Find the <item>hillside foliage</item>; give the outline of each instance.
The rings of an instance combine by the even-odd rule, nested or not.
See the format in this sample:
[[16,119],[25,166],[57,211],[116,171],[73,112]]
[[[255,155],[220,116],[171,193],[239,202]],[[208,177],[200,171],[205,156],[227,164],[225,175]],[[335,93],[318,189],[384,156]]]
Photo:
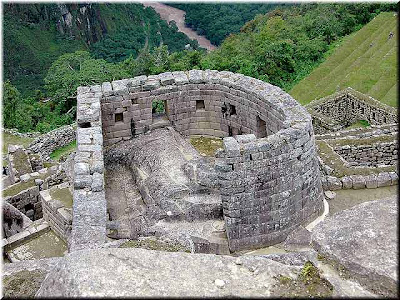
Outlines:
[[[135,9],[122,15],[122,10],[128,7],[117,9],[117,5],[104,4],[99,11],[105,24],[100,25],[109,30],[98,41],[82,51],[82,46],[66,48],[68,39],[62,38],[56,39],[50,37],[54,29],[44,21],[37,21],[40,26],[49,26],[47,33],[50,41],[60,46],[55,48],[54,56],[59,55],[53,60],[45,58],[46,51],[29,52],[30,47],[36,49],[34,38],[28,39],[27,53],[33,57],[30,66],[27,59],[18,58],[18,44],[15,36],[27,29],[23,25],[17,26],[17,18],[4,27],[4,35],[14,39],[8,46],[5,42],[5,50],[9,51],[5,56],[5,79],[11,79],[3,83],[4,127],[16,127],[19,131],[38,131],[45,132],[74,121],[76,113],[76,88],[82,85],[91,85],[123,78],[130,78],[142,74],[149,75],[169,71],[200,69],[226,70],[243,74],[269,82],[288,91],[333,53],[334,48],[342,41],[343,37],[360,29],[382,11],[396,9],[396,5],[382,4],[360,3],[356,4],[308,4],[294,5],[273,10],[264,15],[259,15],[242,27],[239,33],[232,34],[222,42],[221,46],[212,52],[207,52],[203,49],[196,49],[196,43],[188,50],[180,50],[178,44],[171,43],[172,51],[166,41],[173,41],[180,35],[171,23],[164,36],[162,27],[167,25],[159,20],[144,22],[143,31],[129,35],[122,29],[131,30],[137,20],[140,24],[146,15],[135,15]],[[41,85],[35,85],[36,89],[27,94],[22,91],[26,86],[18,84],[18,76],[23,79],[43,76]],[[156,13],[150,8],[146,8],[146,12],[151,16]],[[181,38],[182,46],[189,40]],[[25,35],[21,35],[21,40],[25,40]],[[371,74],[375,70],[367,69]],[[6,33],[11,28],[12,34]]]
[[[383,12],[361,29],[353,34],[345,37],[328,58],[305,78],[292,88],[289,93],[303,105],[315,99],[327,96],[339,90],[350,87],[378,99],[382,102],[394,107],[398,107],[398,79],[397,75],[398,67],[398,30],[397,25],[398,21],[398,17],[391,12]],[[389,37],[391,31],[394,37]]]
[[135,57],[141,49],[146,47],[151,49],[162,44],[167,45],[171,51],[183,50],[186,44],[190,44],[193,48],[197,48],[198,43],[189,39],[185,34],[178,32],[175,24],[168,25],[152,8],[146,8],[142,5],[137,3],[121,4],[102,3],[84,4],[65,4],[71,14],[71,20],[69,25],[60,25],[62,19],[67,19],[62,13],[59,4],[24,4],[10,3],[3,5],[3,13],[4,77],[17,87],[23,96],[34,96],[36,90],[46,91],[44,79],[52,63],[61,55],[81,50],[90,51],[94,58],[100,58],[112,62],[119,62],[131,56]]
[[247,22],[253,19],[258,14],[264,14],[278,6],[285,6],[285,4],[265,3],[183,3],[165,3],[168,5],[185,11],[185,24],[197,32],[198,34],[203,35],[213,44],[219,46],[229,34],[239,32],[241,27]]

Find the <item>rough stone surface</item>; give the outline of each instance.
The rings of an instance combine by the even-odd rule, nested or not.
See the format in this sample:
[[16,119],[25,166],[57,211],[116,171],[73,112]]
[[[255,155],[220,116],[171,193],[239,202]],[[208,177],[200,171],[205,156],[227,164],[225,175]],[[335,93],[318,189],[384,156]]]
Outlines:
[[311,244],[311,234],[307,229],[302,226],[300,226],[294,230],[288,235],[286,239],[282,244],[283,248],[286,250],[296,250],[304,248],[309,248]]
[[331,259],[337,262],[341,265],[364,286],[377,295],[389,296],[393,296],[397,295],[398,274],[398,264],[397,260],[398,256],[397,235],[398,211],[397,199],[394,197],[386,199],[368,202],[359,205],[326,218],[324,222],[317,225],[312,232],[312,243],[316,250]]
[[132,249],[107,249],[88,251],[83,250],[69,254],[46,278],[35,297],[167,297],[266,297],[271,296],[270,290],[276,282],[274,276],[282,275],[294,278],[300,267],[294,266],[289,266],[261,257],[249,256],[241,258],[242,265],[235,264],[236,258],[228,256],[220,256],[209,254],[196,254],[165,252],[130,248]]

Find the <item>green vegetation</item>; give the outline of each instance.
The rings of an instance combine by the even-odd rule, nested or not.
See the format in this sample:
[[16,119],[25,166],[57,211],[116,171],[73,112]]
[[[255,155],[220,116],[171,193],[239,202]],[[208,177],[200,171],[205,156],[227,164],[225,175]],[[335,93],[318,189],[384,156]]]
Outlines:
[[79,50],[86,50],[90,49],[95,58],[100,58],[113,62],[122,61],[131,55],[136,56],[139,50],[145,48],[151,49],[162,44],[168,45],[171,51],[183,50],[186,44],[191,44],[192,48],[197,48],[198,43],[189,39],[186,35],[177,31],[177,27],[173,24],[169,25],[151,8],[146,8],[141,4],[137,3],[121,4],[104,4],[94,3],[89,7],[84,4],[66,4],[71,19],[67,24],[57,4],[21,4],[12,3],[3,6],[4,16],[3,30],[4,36],[4,77],[12,82],[24,96],[35,96],[38,90],[45,92],[43,79],[52,63],[61,55]]
[[366,120],[359,120],[355,122],[354,123],[347,127],[346,128],[346,129],[361,128],[366,128],[370,127],[370,125],[368,121]]
[[[240,73],[260,79],[289,90],[324,60],[342,37],[359,29],[381,11],[395,9],[396,4],[302,4],[279,8],[257,17],[243,26],[240,33],[230,35],[219,48],[209,53],[203,49],[169,52],[182,49],[190,41],[179,33],[172,22],[169,26],[159,18],[152,8],[145,8],[139,4],[92,4],[89,31],[78,26],[76,21],[82,4],[69,5],[72,15],[71,32],[61,35],[54,26],[59,17],[59,9],[56,5],[44,4],[9,4],[4,11],[7,17],[4,28],[5,36],[5,78],[12,80],[4,82],[4,123],[6,128],[16,127],[20,132],[31,131],[46,132],[66,124],[72,124],[76,115],[76,90],[78,86],[95,84],[144,74],[149,75],[169,71],[196,69],[207,69],[226,70]],[[31,42],[24,53],[30,55],[29,62],[19,57],[18,47],[22,42],[16,36],[25,41],[28,37],[17,35],[31,27],[55,36],[49,40],[58,42],[48,60],[45,50],[35,44],[30,32]],[[27,89],[17,81],[23,75],[27,82],[36,76],[40,77],[39,89],[27,96]],[[386,44],[395,43],[395,37],[384,45],[379,53],[388,58],[393,56]],[[385,63],[383,67],[392,75],[391,81],[398,79],[392,73],[392,66]],[[229,11],[229,5],[212,4],[221,11]],[[388,96],[396,93],[396,88],[390,87],[384,98],[396,99]],[[235,9],[244,9],[241,14],[246,15],[245,10],[251,6],[234,4]],[[83,45],[90,44],[89,51],[74,51]],[[375,74],[375,68],[362,69],[365,74]],[[43,72],[48,68],[46,76],[34,72],[38,69]],[[44,47],[49,47],[49,43],[38,38]],[[31,49],[39,49],[40,57],[31,51]],[[75,38],[83,42],[67,44]],[[343,78],[340,72],[334,78]],[[357,40],[352,45],[361,43]],[[160,104],[155,109],[162,109]]]
[[184,50],[185,45],[189,44],[194,48],[198,47],[197,41],[190,40],[184,33],[180,32],[174,22],[168,24],[163,20],[159,16],[152,8],[145,8],[140,4],[110,4],[106,5],[99,5],[102,18],[106,25],[110,31],[98,42],[94,44],[91,48],[94,57],[104,59],[110,62],[119,62],[131,57],[137,57],[140,51],[146,49],[152,49],[161,45],[167,45],[171,52]]
[[67,156],[76,150],[76,140],[69,144],[55,150],[50,154],[50,158],[56,161],[58,161],[63,158]]
[[73,197],[68,187],[64,188],[56,188],[50,189],[50,196],[54,199],[58,200],[65,205],[63,206],[67,208],[72,208],[73,202]]
[[281,275],[276,278],[280,284],[275,285],[271,295],[281,297],[290,297],[288,298],[297,297],[303,298],[318,297],[332,297],[333,287],[330,282],[320,276],[320,271],[308,260],[304,265],[296,279]]
[[25,148],[29,146],[29,145],[33,140],[32,138],[28,138],[22,137],[8,133],[3,132],[2,134],[3,140],[2,152],[6,154],[8,150],[8,146],[11,144],[16,145],[23,145]]
[[[307,75],[324,60],[331,47],[342,37],[357,30],[369,21],[379,12],[384,9],[395,9],[396,5],[372,4],[341,4],[303,4],[280,10],[274,10],[264,15],[259,15],[253,20],[243,26],[240,33],[232,35],[225,39],[219,48],[211,52],[202,62],[202,68],[222,70],[227,70],[240,73],[257,78],[278,86],[288,91],[298,82]],[[337,74],[341,79],[343,74]]]
[[218,148],[223,148],[223,143],[222,139],[218,138],[212,138],[200,136],[200,137],[195,136],[191,136],[190,138],[190,142],[202,156],[209,156],[214,157],[215,153]]
[[147,239],[135,240],[131,240],[124,243],[119,247],[122,248],[143,248],[149,250],[155,250],[171,252],[186,252],[190,253],[190,251],[183,246],[175,242],[168,242],[168,243],[157,239],[149,238],[145,238]]
[[[278,4],[266,3],[183,3],[165,3],[168,5],[185,11],[185,25],[195,30],[198,34],[203,35],[214,45],[220,45],[223,40],[230,34],[239,32],[241,27],[247,22],[254,18],[258,14],[264,14],[278,6]],[[284,6],[286,4],[280,4],[280,6]]]
[[[398,17],[392,12],[384,12],[377,16],[368,24],[358,31],[344,38],[342,42],[336,47],[331,56],[310,74],[291,89],[289,93],[303,104],[305,104],[313,100],[332,94],[338,89],[343,89],[347,87],[351,87],[380,101],[393,107],[398,107],[397,101],[398,97],[397,93],[398,81],[397,77],[398,61],[397,57],[398,45],[398,32],[397,27]],[[394,32],[394,37],[389,39],[389,32]]]
[[38,270],[29,271],[27,270],[23,270],[7,276],[4,276],[3,279],[4,297],[9,298],[34,298],[35,294],[39,289],[42,283],[46,276],[46,272]]

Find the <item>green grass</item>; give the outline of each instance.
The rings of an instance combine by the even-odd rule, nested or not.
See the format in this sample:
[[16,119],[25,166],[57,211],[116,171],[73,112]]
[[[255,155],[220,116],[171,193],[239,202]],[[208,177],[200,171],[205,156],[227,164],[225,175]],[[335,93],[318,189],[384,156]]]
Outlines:
[[56,161],[58,161],[62,158],[65,157],[71,153],[76,150],[76,140],[67,145],[57,149],[50,154],[50,158]]
[[25,138],[14,135],[7,133],[3,132],[3,146],[2,148],[3,154],[6,154],[8,149],[8,145],[12,144],[17,145],[23,145],[25,148],[29,146],[29,144],[35,139],[31,138]]
[[223,142],[221,138],[212,138],[200,136],[191,136],[190,138],[190,142],[202,156],[209,156],[214,157],[215,153],[218,148],[223,148]]
[[354,123],[347,127],[346,128],[346,129],[361,128],[366,128],[370,127],[370,123],[369,125],[368,121],[364,120],[359,120],[355,122]]
[[[386,12],[379,15],[358,31],[346,37],[342,41],[327,59],[308,76],[302,80],[288,92],[302,104],[306,104],[313,100],[327,96],[347,87],[351,87],[380,101],[393,107],[397,107],[397,79],[397,69],[398,63],[397,54],[398,46],[397,37],[398,33],[397,26],[397,18],[393,12]],[[394,32],[394,37],[388,40],[389,32]]]

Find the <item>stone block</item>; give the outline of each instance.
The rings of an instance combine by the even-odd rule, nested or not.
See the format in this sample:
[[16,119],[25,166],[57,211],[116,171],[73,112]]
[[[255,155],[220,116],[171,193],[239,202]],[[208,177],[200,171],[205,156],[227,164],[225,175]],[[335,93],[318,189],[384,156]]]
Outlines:
[[364,176],[366,184],[366,188],[372,189],[370,188],[376,188],[378,187],[377,178],[375,174],[369,174],[371,175]]
[[377,179],[378,187],[389,186],[391,185],[392,180],[390,174],[387,172],[382,172],[377,175]]
[[352,175],[350,176],[352,179],[353,185],[353,189],[364,189],[366,186],[366,182],[364,176],[360,175]]
[[92,181],[92,176],[90,175],[76,175],[74,181],[74,187],[78,189],[81,189],[87,187],[91,187]]
[[331,190],[337,190],[342,189],[342,184],[341,180],[336,177],[332,176],[326,176],[328,189]]
[[103,190],[104,188],[104,175],[99,173],[94,173],[92,176],[92,183],[91,187],[92,191],[98,192]]
[[90,173],[89,164],[87,163],[80,162],[75,164],[74,169],[75,175],[89,175]]

